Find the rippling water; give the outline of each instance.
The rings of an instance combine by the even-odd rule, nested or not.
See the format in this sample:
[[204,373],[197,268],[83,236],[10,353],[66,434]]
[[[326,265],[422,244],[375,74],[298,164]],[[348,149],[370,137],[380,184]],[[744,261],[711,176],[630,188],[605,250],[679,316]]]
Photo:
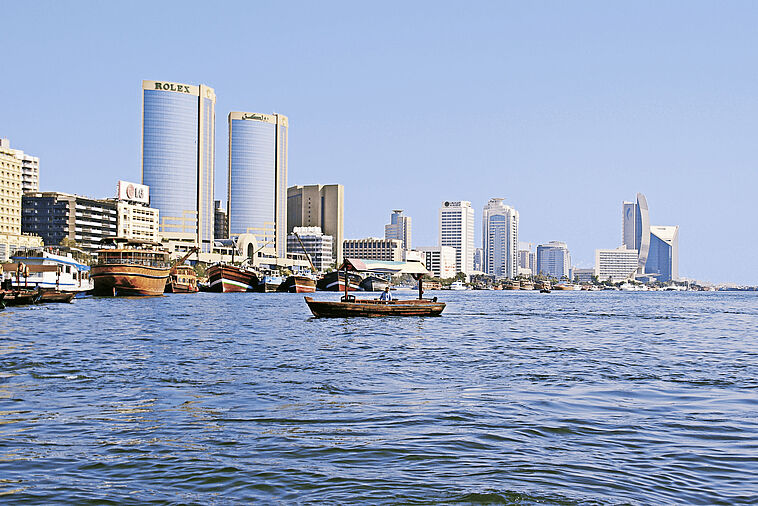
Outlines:
[[758,495],[758,297],[755,293],[499,292],[439,292],[449,306],[440,318],[312,319],[299,294],[218,294],[174,295],[157,298],[81,299],[71,304],[13,308],[0,312],[0,503],[213,503],[255,502],[436,504],[443,503],[598,504],[635,503],[757,503]]

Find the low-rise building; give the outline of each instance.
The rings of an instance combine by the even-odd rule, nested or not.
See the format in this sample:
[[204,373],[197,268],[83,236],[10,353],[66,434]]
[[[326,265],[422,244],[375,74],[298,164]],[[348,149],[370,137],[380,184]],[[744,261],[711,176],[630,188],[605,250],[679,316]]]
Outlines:
[[318,271],[323,272],[328,268],[333,266],[334,262],[332,254],[333,250],[333,237],[323,233],[320,227],[294,227],[291,234],[288,235],[287,246],[288,255],[301,255],[305,256],[306,252],[314,266]]
[[403,261],[403,248],[402,241],[395,239],[365,238],[363,239],[349,239],[344,241],[343,246],[343,250],[345,258],[355,258],[371,260],[392,261]]
[[582,284],[587,283],[591,283],[592,279],[595,274],[595,268],[579,268],[573,267],[573,280],[575,280]]
[[22,196],[21,232],[39,235],[46,245],[58,245],[65,238],[75,242],[83,250],[93,252],[100,248],[102,239],[117,236],[118,220],[117,201],[113,199],[109,200],[100,200],[58,192],[30,192]]
[[622,246],[616,249],[597,249],[595,252],[595,273],[599,281],[606,281],[610,279],[613,282],[623,281],[634,278],[638,265],[638,251]]
[[431,272],[433,276],[441,279],[445,279],[455,277],[457,273],[456,264],[456,252],[455,248],[448,246],[439,246],[435,247],[421,247],[417,250],[425,252],[425,261],[427,270]]

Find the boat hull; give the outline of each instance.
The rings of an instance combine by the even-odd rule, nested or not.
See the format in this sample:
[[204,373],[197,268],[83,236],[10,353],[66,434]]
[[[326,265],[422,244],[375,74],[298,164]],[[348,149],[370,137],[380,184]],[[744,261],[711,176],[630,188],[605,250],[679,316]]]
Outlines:
[[70,292],[55,290],[44,289],[40,291],[39,303],[68,303],[72,301],[76,294],[76,292]]
[[356,299],[348,302],[324,301],[316,301],[309,297],[304,298],[314,316],[319,317],[367,317],[390,316],[440,316],[447,304],[440,302],[436,302],[436,298],[432,300],[419,300],[385,301]]
[[2,302],[5,306],[12,306],[34,304],[39,301],[40,293],[35,290],[7,290],[3,292]]
[[199,291],[197,286],[192,284],[176,282],[172,280],[167,283],[165,291],[167,293],[196,293]]
[[170,267],[155,267],[143,265],[110,263],[102,265],[96,265],[91,268],[91,277],[94,282],[94,295],[128,295],[155,296],[163,294],[169,275]]
[[380,278],[373,276],[369,276],[362,281],[361,280],[360,287],[365,291],[375,291],[380,292],[385,290],[389,286],[388,282]]
[[[344,292],[345,288],[345,279],[344,272],[333,271],[327,274],[317,282],[317,289],[321,291],[333,291]],[[357,274],[350,272],[348,275],[349,284],[348,291],[362,291],[360,284],[363,278]]]
[[316,291],[316,280],[305,276],[290,276],[279,286],[278,291],[292,293],[312,293]]
[[256,274],[252,272],[233,265],[226,265],[216,264],[209,267],[207,271],[209,282],[209,291],[218,293],[241,292],[250,292],[255,291],[258,284],[258,278]]

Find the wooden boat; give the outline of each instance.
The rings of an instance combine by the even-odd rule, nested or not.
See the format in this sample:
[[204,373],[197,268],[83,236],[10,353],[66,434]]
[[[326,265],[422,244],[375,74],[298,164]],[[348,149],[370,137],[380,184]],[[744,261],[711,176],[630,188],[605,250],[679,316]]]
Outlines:
[[553,285],[552,289],[560,291],[565,291],[574,290],[574,285],[572,284],[567,284],[560,283]]
[[296,293],[311,293],[316,291],[316,279],[312,277],[300,275],[293,275],[286,278],[284,282],[278,287],[277,291],[281,292]]
[[359,286],[361,287],[363,291],[374,292],[372,291],[380,292],[384,291],[390,284],[386,280],[376,276],[370,275],[365,278],[361,281]]
[[52,289],[40,289],[40,296],[38,301],[41,303],[70,303],[76,295],[76,292],[70,291],[64,291]]
[[383,301],[377,300],[357,299],[353,296],[348,296],[348,299],[339,301],[316,301],[311,297],[306,296],[305,300],[315,317],[346,317],[357,316],[364,317],[387,316],[439,316],[447,305],[441,302],[437,302],[437,298]]
[[166,285],[165,290],[166,293],[196,293],[199,291],[196,274],[194,268],[188,265],[176,265],[170,272],[169,280]]
[[192,247],[186,254],[174,263],[171,269],[168,282],[166,284],[165,293],[195,293],[199,292],[197,275],[193,267],[183,264],[191,254],[195,253],[200,248]]
[[258,284],[258,277],[256,272],[251,268],[244,264],[239,266],[223,263],[218,263],[210,266],[206,271],[209,279],[209,290],[213,292],[223,293],[232,292],[254,292]]
[[[345,283],[345,273],[340,271],[333,271],[328,273],[317,282],[317,290],[324,291],[345,291],[346,288]],[[347,272],[347,278],[350,284],[346,287],[350,291],[362,291],[360,284],[363,278],[358,274],[354,272]]]
[[20,290],[15,289],[11,290],[4,290],[3,292],[4,296],[2,300],[3,303],[8,306],[12,306],[34,304],[38,302],[40,297],[40,292],[36,290]]
[[521,281],[520,284],[520,290],[533,290],[534,288],[534,284],[530,281]]
[[276,292],[284,280],[281,276],[271,275],[263,275],[258,278],[258,282],[255,288],[255,292],[266,293]]
[[168,251],[159,248],[159,243],[143,241],[120,239],[109,240],[115,247],[101,249],[97,251],[98,262],[91,269],[91,277],[94,281],[94,294],[99,295],[107,295],[112,296],[123,295],[155,296],[164,294],[165,287],[171,268]]
[[355,259],[345,259],[339,270],[348,274],[355,271],[369,271],[389,273],[405,273],[410,274],[418,280],[419,298],[415,300],[391,300],[387,301],[364,299],[359,299],[348,293],[349,286],[344,284],[344,294],[339,301],[317,301],[310,297],[305,296],[305,302],[315,317],[364,317],[387,316],[439,316],[447,304],[437,301],[436,297],[432,299],[423,299],[423,275],[428,272],[421,262],[385,262]]
[[504,283],[504,289],[507,290],[518,290],[522,287],[520,281],[516,280],[512,280]]
[[534,290],[539,290],[540,292],[547,291],[548,294],[551,289],[551,285],[550,282],[541,280],[539,280],[534,283]]

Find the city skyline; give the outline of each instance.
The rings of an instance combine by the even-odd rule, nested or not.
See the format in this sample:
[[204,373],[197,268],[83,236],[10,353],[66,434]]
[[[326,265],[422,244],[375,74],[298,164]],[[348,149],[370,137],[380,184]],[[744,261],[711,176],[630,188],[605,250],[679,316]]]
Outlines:
[[[346,187],[345,237],[378,235],[390,209],[401,208],[414,218],[414,244],[436,245],[436,210],[441,199],[464,199],[480,210],[492,196],[504,197],[521,213],[520,238],[537,244],[560,239],[570,246],[575,266],[592,266],[595,249],[618,246],[618,202],[638,190],[656,205],[655,222],[680,224],[679,277],[757,284],[754,239],[739,233],[751,215],[749,190],[757,181],[752,149],[758,106],[754,96],[757,72],[744,64],[757,38],[750,24],[758,9],[747,2],[715,7],[710,4],[677,2],[663,6],[605,6],[599,3],[546,7],[506,4],[454,9],[450,4],[434,5],[432,20],[424,21],[424,5],[406,7],[401,13],[379,12],[369,26],[362,6],[347,14],[335,8],[226,5],[215,8],[219,22],[192,57],[177,52],[170,42],[191,29],[200,29],[202,21],[159,4],[151,20],[106,4],[5,4],[9,19],[31,19],[50,36],[31,40],[12,22],[0,37],[18,67],[14,73],[33,75],[34,80],[7,79],[0,118],[0,136],[9,138],[12,146],[40,158],[40,190],[76,193],[96,198],[110,196],[113,180],[139,180],[141,79],[159,79],[182,83],[206,83],[218,93],[216,124],[216,167],[226,161],[225,116],[231,110],[282,111],[290,117],[289,184],[340,183]],[[241,54],[279,77],[275,80],[258,78],[259,72],[228,67],[225,49],[249,39]],[[152,37],[118,36],[107,19],[118,17]],[[262,43],[276,33],[277,20],[287,20],[286,37],[278,47]],[[227,190],[224,171],[216,170],[214,198],[224,200]],[[384,47],[378,24],[395,25],[393,44]],[[364,184],[367,173],[388,175],[380,187]],[[711,213],[698,213],[697,196],[708,196]],[[697,246],[716,231],[716,250]],[[264,25],[252,35],[244,25],[254,17]],[[481,126],[472,130],[457,119],[468,116]],[[344,27],[341,34],[327,35],[322,27]],[[379,191],[385,204],[366,206]],[[555,219],[551,211],[560,207],[572,210]],[[453,27],[482,26],[481,30],[454,31]],[[479,223],[475,224],[476,245],[482,244]],[[170,26],[164,23],[172,15],[178,20]]]

